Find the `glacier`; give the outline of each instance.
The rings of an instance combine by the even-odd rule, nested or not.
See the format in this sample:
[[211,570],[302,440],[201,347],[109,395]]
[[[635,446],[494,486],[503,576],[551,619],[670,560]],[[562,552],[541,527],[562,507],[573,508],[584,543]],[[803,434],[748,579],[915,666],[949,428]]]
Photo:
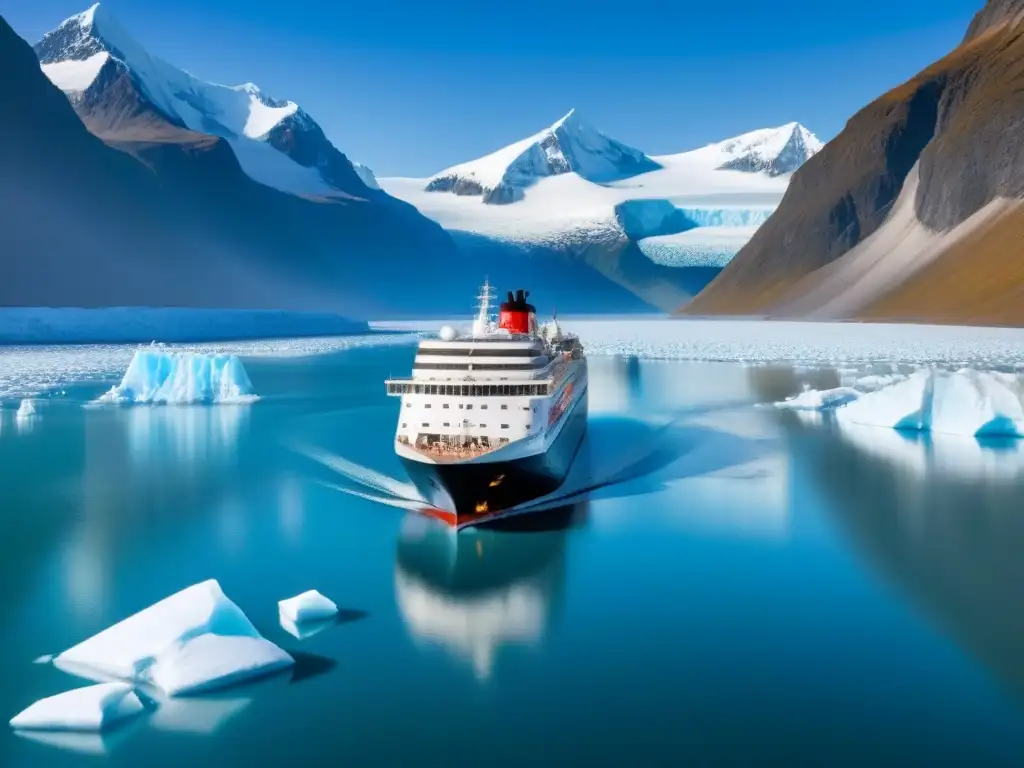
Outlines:
[[224,687],[269,674],[293,665],[293,658],[261,635],[237,605],[227,598],[217,581],[212,579],[186,588],[146,608],[56,656],[52,663],[59,669],[87,679],[128,681],[152,685],[170,696],[199,693]]
[[757,226],[704,226],[673,234],[652,236],[638,240],[637,245],[643,254],[654,263],[670,267],[705,267],[724,268],[746,244],[757,230]]
[[247,372],[238,356],[227,354],[208,354],[189,352],[172,352],[156,346],[150,348],[137,350],[120,383],[99,398],[97,402],[149,404],[236,404],[252,402],[256,399]]
[[111,727],[143,712],[144,708],[131,685],[119,682],[92,685],[71,690],[39,700],[11,719],[9,725],[16,730],[40,730],[98,732]]
[[[586,125],[575,112],[544,131],[477,160],[453,166],[430,178],[380,178],[383,190],[407,202],[449,231],[470,234],[500,243],[547,250],[580,268],[589,266],[604,279],[629,289],[651,306],[667,311],[679,309],[712,275],[700,282],[673,267],[723,268],[778,206],[788,187],[792,171],[822,148],[822,143],[798,123],[759,131],[675,155],[651,156],[616,142]],[[579,131],[567,135],[566,121]]]

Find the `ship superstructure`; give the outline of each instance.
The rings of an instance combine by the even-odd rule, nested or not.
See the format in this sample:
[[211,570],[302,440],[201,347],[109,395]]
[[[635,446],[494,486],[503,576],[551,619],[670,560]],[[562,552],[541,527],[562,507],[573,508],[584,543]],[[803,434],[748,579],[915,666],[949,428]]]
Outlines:
[[478,312],[470,330],[463,333],[445,325],[437,338],[419,342],[410,378],[387,380],[387,394],[402,398],[394,447],[418,489],[443,518],[459,527],[489,518],[557,489],[563,483],[585,433],[587,409],[587,361],[577,336],[563,332],[556,319],[539,326],[527,291],[509,292],[495,322],[491,313],[492,287],[485,282],[479,297]]

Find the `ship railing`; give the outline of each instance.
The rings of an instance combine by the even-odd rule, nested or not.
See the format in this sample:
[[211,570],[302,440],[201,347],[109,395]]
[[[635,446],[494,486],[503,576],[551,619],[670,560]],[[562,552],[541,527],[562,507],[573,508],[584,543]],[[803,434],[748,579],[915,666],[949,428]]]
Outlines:
[[404,435],[397,438],[399,442],[421,454],[437,459],[456,461],[476,458],[496,450],[509,444],[509,438],[498,438],[491,440],[485,437],[481,438],[471,438],[458,435],[419,435],[414,442]]
[[385,382],[387,394],[391,396],[399,396],[411,394],[435,396],[474,397],[546,397],[552,394],[557,383],[553,377],[543,380],[523,380],[516,382],[491,383],[482,381],[422,380],[400,380],[390,379]]

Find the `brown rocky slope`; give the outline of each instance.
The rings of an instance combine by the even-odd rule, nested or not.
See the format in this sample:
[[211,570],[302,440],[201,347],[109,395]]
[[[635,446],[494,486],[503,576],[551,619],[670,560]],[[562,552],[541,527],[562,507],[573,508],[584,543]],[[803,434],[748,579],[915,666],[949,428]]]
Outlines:
[[[797,172],[779,208],[720,276],[683,311],[692,314],[752,314],[1006,324],[1024,325],[1024,304],[1019,300],[1024,282],[1024,243],[1017,238],[1024,214],[1016,209],[1024,191],[1024,0],[990,0],[975,18],[962,45],[940,61],[858,112],[834,140]],[[901,192],[913,193],[913,223],[901,222],[908,234],[901,238],[879,233]],[[1000,210],[972,227],[962,226],[968,219],[998,204]],[[842,301],[843,292],[860,286],[856,301]],[[915,189],[902,189],[916,167]],[[849,280],[874,279],[870,290]]]

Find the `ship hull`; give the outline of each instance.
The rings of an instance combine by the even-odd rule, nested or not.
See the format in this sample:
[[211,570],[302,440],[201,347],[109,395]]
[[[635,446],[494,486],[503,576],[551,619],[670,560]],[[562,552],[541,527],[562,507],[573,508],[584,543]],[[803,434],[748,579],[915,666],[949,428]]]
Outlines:
[[447,464],[427,463],[404,457],[401,460],[413,484],[433,508],[428,513],[460,528],[495,519],[515,507],[554,492],[564,483],[586,432],[588,405],[588,391],[583,391],[559,432],[546,451],[508,461],[451,463]]

